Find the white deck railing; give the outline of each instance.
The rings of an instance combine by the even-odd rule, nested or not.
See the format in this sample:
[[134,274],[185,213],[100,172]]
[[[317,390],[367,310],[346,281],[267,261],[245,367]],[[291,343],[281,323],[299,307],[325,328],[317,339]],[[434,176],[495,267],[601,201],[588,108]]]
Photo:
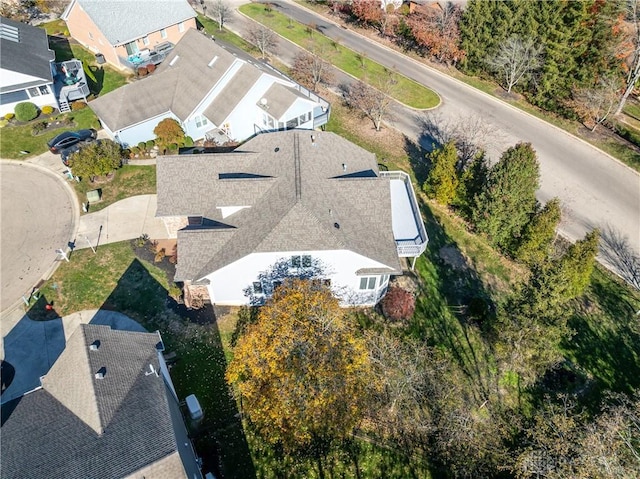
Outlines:
[[413,188],[410,177],[407,173],[400,171],[381,171],[378,175],[382,178],[387,178],[391,180],[401,180],[404,182],[411,207],[412,212],[418,233],[418,237],[411,239],[395,239],[399,257],[416,257],[421,255],[426,249],[428,241],[428,237]]

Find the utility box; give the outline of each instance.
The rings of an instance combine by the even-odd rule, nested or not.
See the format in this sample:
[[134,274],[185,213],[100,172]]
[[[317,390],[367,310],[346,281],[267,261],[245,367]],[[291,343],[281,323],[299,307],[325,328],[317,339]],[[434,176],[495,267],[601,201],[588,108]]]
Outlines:
[[192,420],[200,420],[203,416],[203,412],[196,396],[193,394],[186,397],[186,403],[190,416]]
[[91,190],[87,192],[87,200],[91,203],[95,203],[101,200],[101,189],[97,189],[95,190]]
[[106,60],[103,54],[99,53],[96,53],[95,56],[96,61],[98,64],[102,64],[106,63]]

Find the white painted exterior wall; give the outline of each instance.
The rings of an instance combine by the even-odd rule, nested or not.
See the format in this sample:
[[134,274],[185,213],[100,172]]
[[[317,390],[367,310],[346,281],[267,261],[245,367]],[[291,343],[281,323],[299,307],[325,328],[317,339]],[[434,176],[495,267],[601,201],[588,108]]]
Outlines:
[[167,112],[138,124],[119,131],[112,132],[107,128],[105,126],[105,131],[116,141],[117,141],[126,148],[137,146],[138,143],[142,141],[155,140],[156,136],[153,131],[160,121],[167,118],[175,119],[178,123],[182,125],[181,120],[171,112]]
[[[41,108],[45,106],[51,106],[58,109],[58,103],[54,93],[52,82],[46,82],[41,78],[31,76],[5,69],[0,69],[0,85],[6,93],[13,91],[26,91],[28,98],[19,101],[0,105],[0,117],[8,113],[13,113],[17,104],[23,102],[30,102]],[[17,87],[13,89],[10,86],[24,84],[30,82],[42,82],[41,85],[48,87],[49,94],[41,94],[34,95],[27,89]],[[30,87],[35,88],[40,93],[40,87]]]
[[326,276],[322,279],[330,279],[333,292],[342,299],[342,306],[374,306],[386,291],[389,275],[368,275],[368,277],[376,276],[375,288],[371,290],[360,291],[361,276],[355,272],[363,268],[385,268],[383,264],[348,250],[333,250],[331,251],[303,251],[254,253],[246,256],[206,276],[209,281],[208,290],[212,303],[220,305],[232,305],[236,306],[248,304],[249,299],[244,293],[246,288],[251,286],[258,278],[259,273],[268,270],[281,259],[287,259],[295,255],[310,255],[314,260],[318,260],[323,264]]

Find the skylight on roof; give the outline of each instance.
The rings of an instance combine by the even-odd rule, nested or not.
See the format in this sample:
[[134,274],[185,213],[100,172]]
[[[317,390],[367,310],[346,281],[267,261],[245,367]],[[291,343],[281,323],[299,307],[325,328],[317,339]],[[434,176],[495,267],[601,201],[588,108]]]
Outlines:
[[169,66],[173,66],[178,60],[180,58],[179,55],[177,55],[170,61]]
[[218,58],[217,54],[216,57],[215,55],[209,63],[208,62],[208,67],[210,67],[211,68],[217,60]]
[[0,38],[18,43],[19,43],[19,32],[17,28],[13,26],[5,24],[0,24]]

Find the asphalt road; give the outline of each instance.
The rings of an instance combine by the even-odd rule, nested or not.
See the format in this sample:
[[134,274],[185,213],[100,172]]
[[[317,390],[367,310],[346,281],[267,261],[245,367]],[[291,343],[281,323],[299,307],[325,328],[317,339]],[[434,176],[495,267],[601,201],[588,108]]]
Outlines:
[[77,214],[74,209],[75,199],[72,192],[62,178],[44,168],[21,162],[1,160],[0,165],[0,242],[0,311],[4,311],[32,289],[52,268],[55,264],[57,256],[55,250],[59,248],[65,248],[72,237]]
[[[422,120],[426,114],[437,122],[451,124],[473,118],[481,122],[489,132],[484,146],[491,160],[496,161],[502,151],[520,141],[530,142],[537,152],[541,168],[541,187],[537,195],[542,202],[556,196],[561,199],[563,214],[560,233],[573,240],[580,238],[595,226],[626,238],[630,249],[640,255],[640,176],[634,171],[579,139],[553,126],[405,56],[366,39],[290,2],[270,2],[281,12],[305,24],[314,23],[323,34],[337,39],[344,45],[435,90],[442,99],[442,104],[430,113],[416,112],[409,109],[397,109],[392,124],[410,137],[418,140],[426,147],[433,141],[425,133]],[[245,21],[236,12],[230,22],[237,31],[246,31]],[[284,60],[291,56],[291,48],[282,46],[283,40],[277,53]]]

